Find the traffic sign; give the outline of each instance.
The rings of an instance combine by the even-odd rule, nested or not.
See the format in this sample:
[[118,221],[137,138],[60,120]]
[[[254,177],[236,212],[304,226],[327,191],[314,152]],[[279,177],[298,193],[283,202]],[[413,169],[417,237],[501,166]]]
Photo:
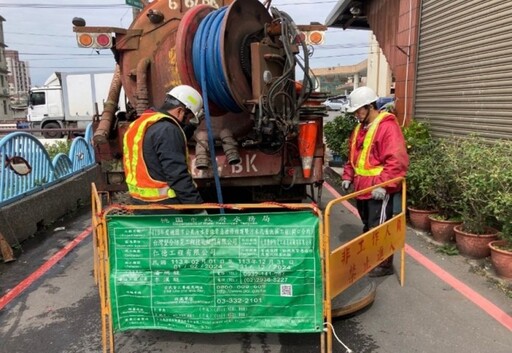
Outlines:
[[143,9],[143,5],[141,0],[125,0],[127,5],[128,5],[141,9]]

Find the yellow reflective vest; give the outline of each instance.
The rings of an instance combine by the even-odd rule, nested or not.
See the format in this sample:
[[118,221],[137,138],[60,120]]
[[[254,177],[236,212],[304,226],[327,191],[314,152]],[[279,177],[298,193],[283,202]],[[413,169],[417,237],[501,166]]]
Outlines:
[[[184,137],[184,141],[187,141],[185,134],[178,121],[174,118],[159,112],[149,111],[145,111],[138,119],[131,123],[124,135],[123,140],[123,160],[126,182],[130,195],[134,198],[148,202],[155,202],[164,200],[170,198],[175,198],[176,194],[174,190],[168,186],[167,182],[153,179],[150,175],[143,157],[143,139],[148,128],[155,123],[164,118],[170,120],[178,126]],[[186,156],[187,162],[189,158],[187,146],[185,146]]]
[[375,119],[369,128],[364,139],[363,146],[362,150],[357,161],[354,161],[354,154],[356,150],[356,144],[357,136],[361,127],[361,124],[358,124],[355,128],[353,135],[352,144],[350,151],[350,160],[355,173],[355,175],[366,176],[379,176],[383,169],[383,166],[372,166],[369,161],[370,151],[375,135],[377,129],[379,124],[389,113],[385,112],[381,112]]

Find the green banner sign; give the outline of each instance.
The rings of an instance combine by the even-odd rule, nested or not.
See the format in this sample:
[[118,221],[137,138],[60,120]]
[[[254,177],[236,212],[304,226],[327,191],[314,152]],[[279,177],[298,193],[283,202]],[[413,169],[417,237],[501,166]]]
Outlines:
[[310,211],[211,215],[173,215],[159,216],[123,215],[109,216],[107,220],[108,228],[110,271],[110,298],[114,331],[134,329],[162,329],[190,332],[320,332],[323,328],[323,284],[318,240],[319,236],[319,218]]

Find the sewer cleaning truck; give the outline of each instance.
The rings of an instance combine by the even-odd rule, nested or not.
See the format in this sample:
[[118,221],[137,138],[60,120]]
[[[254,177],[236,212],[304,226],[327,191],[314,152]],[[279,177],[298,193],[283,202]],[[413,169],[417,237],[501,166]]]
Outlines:
[[[216,202],[215,183],[220,183],[225,202],[298,201],[307,197],[319,202],[323,180],[324,148],[322,127],[326,109],[321,103],[327,98],[327,93],[315,92],[314,79],[310,76],[309,59],[312,51],[310,45],[323,39],[324,26],[316,24],[298,25],[284,12],[270,6],[271,0],[264,3],[254,0],[216,0],[200,1],[158,0],[145,4],[128,28],[87,26],[84,18],[74,18],[73,23],[79,47],[112,50],[115,60],[115,69],[100,120],[94,123],[93,141],[97,160],[101,167],[102,180],[97,185],[99,190],[112,192],[125,190],[122,156],[123,135],[130,123],[149,108],[161,106],[168,91],[179,84],[191,85],[208,98],[205,108],[206,116],[189,142],[189,153],[193,162],[193,177],[205,201]],[[128,102],[126,112],[119,113],[118,104],[121,90],[125,91]]]

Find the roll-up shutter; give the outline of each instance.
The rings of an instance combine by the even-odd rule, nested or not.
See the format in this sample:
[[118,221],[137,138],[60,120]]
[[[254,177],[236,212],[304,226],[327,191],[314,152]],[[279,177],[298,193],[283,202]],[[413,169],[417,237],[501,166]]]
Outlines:
[[414,119],[429,122],[434,136],[445,137],[475,133],[489,139],[500,138],[512,139],[512,0],[423,0],[421,9],[418,60]]

